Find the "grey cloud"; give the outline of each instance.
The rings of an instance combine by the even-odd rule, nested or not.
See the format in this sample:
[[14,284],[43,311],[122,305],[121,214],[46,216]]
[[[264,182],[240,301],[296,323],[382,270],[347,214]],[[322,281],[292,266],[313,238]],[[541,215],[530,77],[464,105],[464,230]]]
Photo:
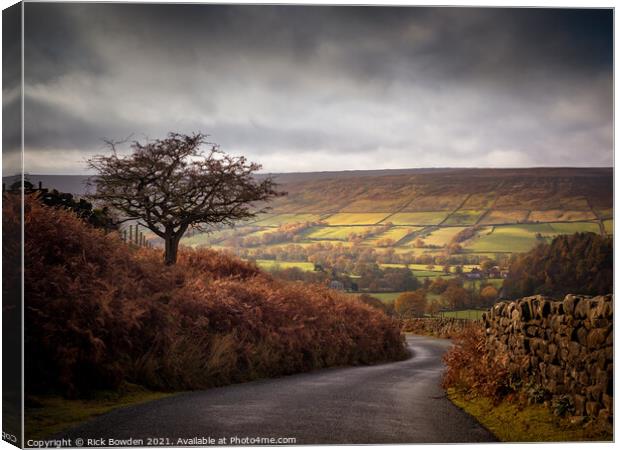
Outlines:
[[19,4],[4,10],[2,17],[3,25],[2,62],[3,89],[2,98],[2,108],[3,114],[2,123],[3,127],[2,140],[2,148],[3,176],[16,174],[21,172],[21,104],[20,100],[21,88],[21,9]]
[[[612,11],[608,10],[583,10],[258,6],[87,4],[31,4],[27,5],[26,89],[27,161],[31,168],[43,167],[53,151],[89,155],[101,150],[100,137],[122,138],[131,133],[159,137],[170,131],[206,131],[229,152],[246,154],[263,163],[268,171],[362,168],[423,166],[608,165],[612,163]],[[81,172],[81,162],[69,163],[66,172]]]

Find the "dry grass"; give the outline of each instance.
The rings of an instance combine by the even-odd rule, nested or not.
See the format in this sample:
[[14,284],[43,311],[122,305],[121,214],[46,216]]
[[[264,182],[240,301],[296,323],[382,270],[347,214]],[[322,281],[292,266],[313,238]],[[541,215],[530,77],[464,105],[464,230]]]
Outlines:
[[455,345],[443,356],[447,367],[443,379],[443,387],[447,389],[451,388],[461,391],[474,392],[493,399],[500,399],[507,393],[511,391],[509,375],[503,365],[489,357],[486,351],[485,336],[485,331],[481,323],[464,328],[462,332],[452,337]]
[[159,392],[153,392],[136,385],[124,384],[120,388],[113,391],[100,391],[85,399],[67,399],[57,395],[30,396],[26,399],[25,432],[27,439],[47,439],[56,434],[92,418],[109,412],[115,409],[152,401],[167,397],[174,394]]
[[556,442],[579,441],[609,441],[613,439],[613,435],[599,428],[596,424],[591,422],[584,424],[573,422],[568,418],[555,416],[546,405],[540,404],[522,404],[514,401],[504,400],[498,403],[487,397],[468,394],[452,389],[448,389],[448,397],[453,403],[473,416],[502,442]]
[[480,223],[485,225],[496,224],[512,224],[522,222],[527,218],[528,212],[527,210],[491,210],[481,219]]
[[[405,357],[405,348],[398,324],[381,312],[345,295],[320,286],[275,280],[252,264],[212,250],[183,250],[175,267],[165,267],[159,250],[131,249],[112,234],[108,235],[91,228],[69,212],[43,206],[35,198],[28,198],[26,206],[26,360],[26,381],[30,394],[54,392],[76,398],[98,389],[113,389],[125,382],[138,384],[154,390],[179,390],[196,389],[338,365],[370,364]],[[17,220],[9,205],[17,199],[5,198],[5,212],[9,220]]]
[[528,217],[528,221],[535,222],[572,222],[592,220],[597,218],[591,210],[581,211],[577,211],[554,209],[553,210],[537,211],[532,211]]

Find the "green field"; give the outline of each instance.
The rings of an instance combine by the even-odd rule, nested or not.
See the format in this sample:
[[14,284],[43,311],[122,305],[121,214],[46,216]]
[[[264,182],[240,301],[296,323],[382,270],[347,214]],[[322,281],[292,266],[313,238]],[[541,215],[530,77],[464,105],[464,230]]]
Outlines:
[[384,220],[385,223],[392,223],[395,225],[437,225],[443,221],[448,216],[449,212],[445,211],[427,211],[423,212],[404,212],[391,215]]
[[612,235],[614,234],[614,223],[613,219],[611,220],[606,220],[603,222],[605,230],[606,233]]
[[321,220],[321,215],[317,214],[305,214],[269,214],[261,215],[256,222],[250,224],[254,226],[277,227],[284,224],[298,223],[311,222],[315,222]]
[[612,219],[613,217],[613,209],[611,208],[607,208],[605,209],[598,209],[597,212],[600,217],[604,219]]
[[[442,267],[436,267],[436,269],[431,270],[422,265],[411,264],[409,267],[413,274],[418,278],[428,278],[445,277],[450,278],[454,276],[443,272]],[[380,267],[389,267],[387,266],[404,268],[406,266],[397,264],[381,264]],[[421,267],[414,267],[412,266],[423,266]]]
[[[391,303],[402,293],[400,292],[381,292],[377,293],[371,292],[367,292],[369,293],[364,293],[371,296],[377,298],[385,303]],[[349,293],[349,295],[354,295],[359,296],[357,295],[363,294],[361,292],[358,292],[354,293]]]
[[513,210],[492,210],[488,212],[484,215],[480,221],[481,224],[489,225],[504,224],[512,224],[522,222],[525,220],[528,215],[529,211],[525,210]]
[[309,239],[318,240],[347,240],[348,236],[353,233],[360,233],[364,232],[367,228],[363,227],[347,226],[333,226],[329,227],[317,227],[312,230],[306,237]]
[[273,233],[276,229],[274,228],[268,227],[270,228],[262,228],[258,230],[245,235],[243,236],[246,237],[258,237],[265,234],[269,233]]
[[[192,247],[207,246],[215,246],[213,243],[226,236],[233,235],[233,229],[228,229],[221,231],[215,231],[211,233],[201,233],[186,237],[181,240],[181,245]],[[253,228],[239,227],[234,230],[237,233],[242,236],[246,235],[253,232]]]
[[[348,241],[344,240],[313,240],[308,239],[298,242],[294,243],[295,246],[305,247],[314,246],[318,244],[322,244],[335,245],[347,247],[352,245],[352,243]],[[286,241],[288,242],[275,243],[261,246],[261,248],[275,249],[280,247],[281,248],[285,248],[291,245],[294,242]]]
[[548,241],[547,237],[540,241],[536,236],[538,232],[544,236],[553,234],[554,231],[549,224],[524,224],[522,225],[504,225],[482,228],[474,239],[465,243],[465,247],[468,251],[475,252],[525,252],[531,249],[539,242]]
[[534,222],[561,222],[565,221],[568,222],[587,221],[596,219],[596,215],[591,210],[581,211],[577,211],[554,209],[555,210],[536,211],[532,211],[527,220]]
[[484,211],[482,210],[458,210],[447,218],[443,224],[444,225],[471,225],[475,224],[480,217]]
[[464,227],[442,227],[421,238],[426,245],[443,246],[449,244],[456,235],[460,232],[466,228]]
[[446,278],[451,278],[454,276],[452,275],[441,272],[425,270],[412,270],[413,273],[416,278],[439,278],[437,277]]
[[[409,264],[408,267],[412,272],[416,278],[424,279],[425,278],[454,278],[455,267],[450,266],[450,274],[448,274],[443,271],[443,267],[439,266],[433,266],[431,270],[427,265],[419,264]],[[484,281],[500,288],[503,281],[502,279],[488,279]],[[385,268],[404,268],[407,266],[403,264],[380,264],[380,267]],[[463,272],[466,273],[471,272],[473,268],[479,266],[471,265],[463,266]],[[466,281],[465,285],[471,284],[471,281]]]
[[[384,263],[379,265],[380,267],[385,268],[391,267],[398,268],[403,268],[407,267],[414,272],[427,271],[436,273],[438,275],[446,275],[443,270],[443,266],[433,265],[429,269],[429,265],[421,264],[408,264],[410,265],[400,264]],[[478,268],[478,265],[462,265],[463,271],[465,273],[471,272],[473,268]],[[450,269],[451,273],[455,273],[455,267],[451,265]]]
[[[421,264],[411,264],[408,266],[412,269],[417,270],[429,270],[427,265]],[[463,272],[466,273],[471,272],[473,268],[479,268],[479,266],[471,264],[467,265],[463,265],[462,268],[463,268]],[[439,266],[433,266],[433,271],[442,272],[443,272],[443,267]],[[455,267],[451,265],[451,273],[455,273]]]
[[330,225],[374,225],[382,221],[390,213],[338,213],[327,217],[323,220]]
[[[539,242],[548,242],[554,236],[561,234],[572,234],[576,232],[590,232],[599,233],[600,229],[598,223],[594,222],[574,222],[572,223],[551,223],[529,224],[488,226],[481,229],[476,238],[464,243],[466,250],[478,253],[481,252],[525,252],[531,249]],[[541,238],[536,237],[540,232]]]
[[298,268],[305,271],[310,271],[314,270],[314,264],[309,262],[296,262],[286,261],[264,260],[256,260],[257,265],[261,268],[265,270],[285,269],[292,268]]
[[363,242],[366,244],[371,245],[374,243],[383,239],[391,239],[396,243],[410,234],[424,229],[421,227],[395,226],[390,228],[385,232],[367,239]]
[[550,224],[554,235],[563,234],[573,234],[577,232],[587,232],[600,233],[600,225],[596,222],[573,222],[571,223],[554,223]]
[[463,284],[464,288],[468,290],[477,289],[479,288],[481,284],[489,284],[500,290],[502,287],[504,280],[503,278],[489,278],[482,280],[465,280]]

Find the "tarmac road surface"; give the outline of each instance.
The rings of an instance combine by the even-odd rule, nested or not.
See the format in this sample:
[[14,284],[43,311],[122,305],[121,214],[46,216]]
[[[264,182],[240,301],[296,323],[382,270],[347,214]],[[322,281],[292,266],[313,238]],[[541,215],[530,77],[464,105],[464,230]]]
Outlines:
[[88,439],[104,439],[104,442],[90,441],[91,446],[110,445],[109,438],[120,440],[112,443],[141,445],[154,444],[179,446],[197,444],[219,444],[224,437],[227,444],[267,444],[254,438],[274,438],[271,444],[283,443],[291,445],[292,441],[276,440],[294,438],[296,444],[446,443],[496,441],[495,437],[472,418],[449,401],[440,386],[443,368],[442,355],[451,345],[449,340],[409,335],[406,340],[413,356],[405,361],[372,366],[337,368],[186,393],[110,412],[60,434],[55,438],[72,438],[72,445],[88,446]]

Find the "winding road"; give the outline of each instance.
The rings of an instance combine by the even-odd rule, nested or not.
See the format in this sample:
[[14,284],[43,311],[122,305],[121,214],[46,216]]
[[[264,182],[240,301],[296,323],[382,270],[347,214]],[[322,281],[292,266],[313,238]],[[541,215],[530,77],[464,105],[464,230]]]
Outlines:
[[408,335],[407,342],[413,356],[405,361],[373,366],[338,368],[181,394],[155,401],[117,410],[101,416],[57,436],[83,440],[86,447],[89,439],[107,438],[123,439],[142,439],[145,446],[148,439],[161,438],[160,443],[177,446],[206,443],[191,438],[213,438],[217,444],[219,438],[227,438],[227,444],[260,443],[255,441],[243,441],[242,438],[294,438],[296,444],[350,444],[487,442],[496,440],[493,435],[448,400],[440,387],[441,374],[444,367],[441,357],[451,344],[448,340]]

